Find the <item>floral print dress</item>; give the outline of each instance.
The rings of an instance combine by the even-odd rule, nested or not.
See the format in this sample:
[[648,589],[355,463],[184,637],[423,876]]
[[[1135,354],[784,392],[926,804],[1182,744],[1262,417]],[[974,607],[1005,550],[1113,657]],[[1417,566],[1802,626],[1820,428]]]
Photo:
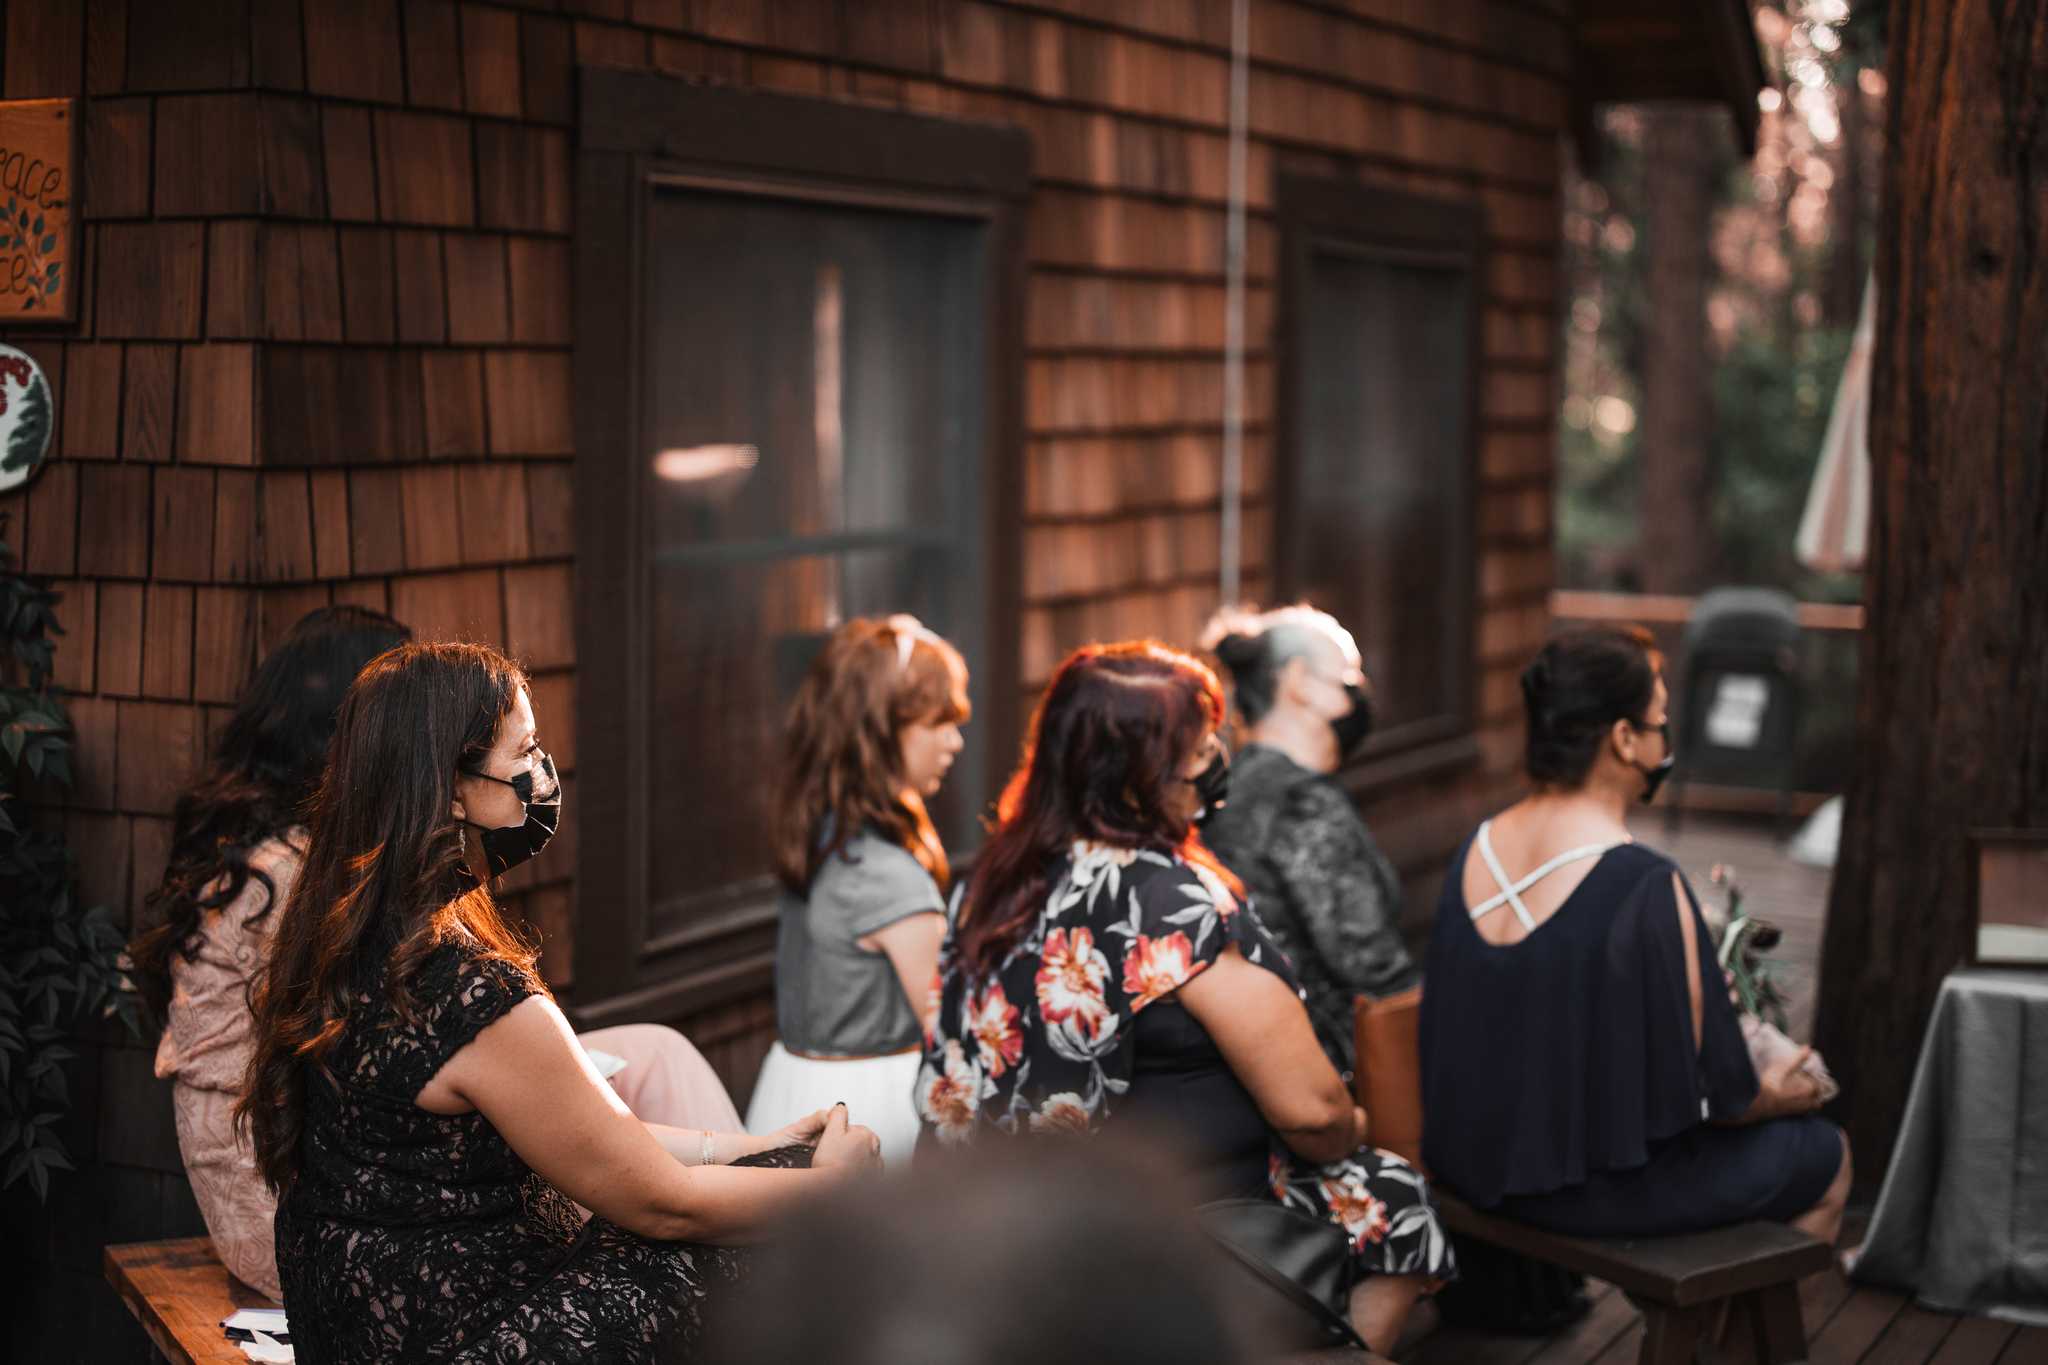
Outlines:
[[[1127,1098],[1138,1065],[1136,1020],[1143,1010],[1171,996],[1233,945],[1247,961],[1296,984],[1286,959],[1257,917],[1209,869],[1170,853],[1077,842],[1052,870],[1045,908],[990,978],[970,978],[949,934],[941,953],[938,1003],[915,1094],[920,1120],[940,1144],[964,1143],[990,1131],[1005,1135],[1098,1131]],[[1454,1278],[1454,1257],[1423,1177],[1395,1156],[1366,1147],[1327,1165],[1305,1161],[1269,1133],[1267,1191],[1274,1199],[1345,1228],[1360,1272]]]

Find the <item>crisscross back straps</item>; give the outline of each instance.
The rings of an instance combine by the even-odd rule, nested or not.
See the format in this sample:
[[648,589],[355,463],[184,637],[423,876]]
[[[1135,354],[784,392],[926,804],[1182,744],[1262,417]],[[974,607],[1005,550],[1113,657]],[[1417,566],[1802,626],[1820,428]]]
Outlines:
[[1526,932],[1533,932],[1538,926],[1520,896],[1554,871],[1575,862],[1602,855],[1618,845],[1620,841],[1577,847],[1555,856],[1519,880],[1510,880],[1490,842],[1490,820],[1482,823],[1477,833],[1477,843],[1481,854],[1500,891],[1469,911],[1475,921],[1505,903],[1511,907]]

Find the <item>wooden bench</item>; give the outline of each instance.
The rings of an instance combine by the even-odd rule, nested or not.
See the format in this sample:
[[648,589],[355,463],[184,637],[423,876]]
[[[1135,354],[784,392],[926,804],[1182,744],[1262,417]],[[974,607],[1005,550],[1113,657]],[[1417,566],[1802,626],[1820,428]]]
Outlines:
[[266,1296],[233,1278],[216,1255],[209,1238],[202,1236],[175,1240],[106,1246],[103,1260],[105,1276],[159,1350],[174,1365],[246,1365],[247,1357],[223,1333],[220,1323],[239,1308],[276,1307]]
[[1599,1239],[1562,1236],[1478,1212],[1439,1187],[1435,1192],[1446,1224],[1459,1234],[1540,1261],[1608,1281],[1625,1293],[1643,1312],[1645,1329],[1639,1365],[1691,1365],[1695,1344],[1717,1325],[1724,1305],[1728,1308],[1728,1327],[1738,1347],[1746,1338],[1761,1365],[1780,1365],[1805,1359],[1807,1350],[1797,1286],[1799,1278],[1826,1270],[1834,1263],[1830,1247],[1786,1225],[1757,1221],[1684,1236],[1630,1239]]

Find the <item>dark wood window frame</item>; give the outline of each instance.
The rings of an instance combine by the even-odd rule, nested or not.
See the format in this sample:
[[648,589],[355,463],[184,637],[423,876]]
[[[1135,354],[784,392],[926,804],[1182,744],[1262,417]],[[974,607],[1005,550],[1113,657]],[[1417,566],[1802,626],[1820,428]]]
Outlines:
[[[569,1012],[579,1027],[676,1018],[760,993],[773,984],[774,906],[747,906],[650,943],[647,921],[651,709],[649,639],[630,625],[646,619],[651,564],[644,524],[621,525],[620,515],[645,516],[629,482],[644,450],[640,384],[647,211],[657,187],[690,184],[796,200],[976,218],[989,225],[985,459],[980,515],[986,562],[986,654],[976,665],[995,680],[1017,677],[1021,539],[1017,511],[1023,501],[1022,423],[1023,214],[1030,187],[1030,142],[1019,130],[815,99],[699,84],[643,71],[582,68],[579,99],[574,350],[578,825],[575,972]],[[1013,707],[975,718],[992,755],[1007,756],[1016,746]]]
[[1446,720],[1403,727],[1411,733],[1377,735],[1339,776],[1355,797],[1373,795],[1407,783],[1447,775],[1478,763],[1481,755],[1477,735],[1477,583],[1480,411],[1483,375],[1482,300],[1485,278],[1483,219],[1477,206],[1343,180],[1284,173],[1276,176],[1274,198],[1279,256],[1275,406],[1275,601],[1291,601],[1301,590],[1304,543],[1291,529],[1298,525],[1301,502],[1298,416],[1304,376],[1301,303],[1313,281],[1312,260],[1317,252],[1334,252],[1368,260],[1452,268],[1469,273],[1470,376],[1464,458],[1467,552],[1450,563],[1452,601],[1458,614],[1450,629],[1465,642]]

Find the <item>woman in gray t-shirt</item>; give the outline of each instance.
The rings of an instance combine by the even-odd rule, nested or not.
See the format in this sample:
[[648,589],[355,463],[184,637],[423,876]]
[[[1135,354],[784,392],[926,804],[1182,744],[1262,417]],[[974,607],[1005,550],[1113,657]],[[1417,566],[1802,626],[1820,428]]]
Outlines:
[[908,1159],[919,1128],[911,1100],[944,926],[945,854],[925,807],[962,747],[960,728],[969,717],[966,665],[954,647],[907,615],[852,620],[833,634],[802,682],[788,719],[773,835],[781,884],[776,986],[779,1038],[762,1065],[747,1115],[749,1131],[762,1132],[839,1101],[880,1137],[885,1159]]

